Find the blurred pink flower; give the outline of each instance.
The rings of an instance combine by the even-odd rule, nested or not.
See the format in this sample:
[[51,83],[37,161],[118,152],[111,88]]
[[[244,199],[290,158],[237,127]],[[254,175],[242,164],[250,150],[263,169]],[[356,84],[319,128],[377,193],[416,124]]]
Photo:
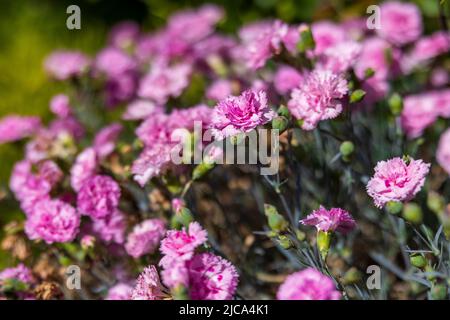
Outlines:
[[0,272],[0,287],[2,283],[2,282],[6,280],[14,279],[26,284],[32,284],[36,281],[32,274],[31,270],[23,264],[21,263],[16,266],[17,267],[10,268],[6,268],[1,271]]
[[342,42],[348,40],[345,30],[339,25],[329,21],[320,21],[312,24],[311,29],[315,43],[314,51],[315,55],[319,55],[323,54],[326,50],[334,47]]
[[10,115],[0,119],[0,144],[5,143],[16,141],[32,135],[37,132],[40,128],[41,124],[39,117],[11,115]]
[[109,289],[106,297],[105,300],[131,300],[131,296],[133,289],[133,287],[126,283],[118,283]]
[[337,289],[332,279],[324,275],[320,272],[312,268],[308,268],[301,271],[289,275],[284,282],[279,288],[277,294],[277,300],[338,300],[341,298],[341,294]]
[[341,75],[337,75],[327,70],[315,70],[305,78],[305,81],[297,88],[292,91],[291,98],[288,103],[288,107],[293,116],[297,119],[302,121],[302,128],[305,130],[313,130],[318,124],[321,121],[337,117],[343,111],[342,103],[338,100],[345,96],[348,92],[347,81]]
[[406,160],[397,157],[386,161],[379,161],[375,168],[375,173],[367,185],[367,192],[373,199],[377,208],[382,208],[388,201],[409,201],[418,193],[423,186],[431,165],[423,162],[422,160],[416,160],[412,159]]
[[98,164],[97,154],[93,148],[87,148],[78,155],[70,171],[70,178],[71,186],[74,191],[78,192],[86,181],[90,178],[94,176],[97,170]]
[[99,238],[107,243],[112,243],[123,244],[125,241],[125,233],[127,226],[126,216],[119,210],[117,208],[113,213],[103,218],[98,219],[94,219],[92,223],[92,229]]
[[287,94],[293,89],[299,86],[303,80],[303,76],[299,71],[292,67],[288,66],[282,66],[277,69],[274,77],[273,82],[275,88],[277,92],[281,95]]
[[114,123],[103,128],[95,135],[94,139],[93,146],[97,155],[100,159],[104,158],[111,154],[114,150],[116,146],[117,140],[119,136],[123,129],[122,125],[118,123]]
[[47,72],[54,78],[58,80],[66,80],[70,78],[79,76],[83,73],[87,71],[90,66],[90,62],[89,58],[82,53],[75,51],[66,51],[62,50],[60,51],[56,51],[46,58],[44,65]]
[[318,231],[322,231],[326,232],[333,231],[337,231],[345,234],[351,231],[356,225],[355,221],[350,214],[346,211],[340,208],[332,208],[328,210],[321,206],[319,209],[314,211],[310,214],[304,219],[300,220],[301,224],[315,226]]
[[162,238],[166,232],[165,224],[163,220],[159,219],[148,219],[135,226],[132,231],[127,237],[127,241],[125,245],[125,249],[129,255],[135,258],[138,258],[146,254],[150,254],[154,253],[158,246]]
[[139,26],[136,22],[132,21],[124,21],[117,24],[113,27],[109,33],[108,37],[108,41],[111,46],[119,48],[126,49],[135,44],[138,39],[140,35]]
[[151,101],[143,100],[135,100],[128,105],[126,110],[122,117],[125,120],[139,120],[148,118],[152,114],[162,113],[163,111],[162,107],[158,105]]
[[50,110],[56,115],[61,118],[66,118],[73,114],[72,113],[72,112],[68,96],[64,94],[60,94],[53,96],[50,102]]
[[171,158],[170,153],[172,148],[171,145],[158,143],[159,144],[155,144],[150,148],[144,149],[137,159],[133,163],[131,170],[135,181],[142,187],[151,179],[159,174],[166,169],[170,162]]
[[418,40],[415,44],[413,49],[411,53],[412,59],[417,62],[425,61],[429,59],[437,57],[439,55],[446,53],[450,50],[450,32],[438,31],[431,35],[422,38]]
[[206,97],[209,99],[217,101],[217,102],[225,99],[232,94],[233,89],[231,81],[226,79],[221,79],[214,81],[207,89],[206,93]]
[[436,154],[436,159],[439,165],[449,174],[450,174],[450,129],[447,129],[441,136],[439,142]]
[[130,56],[123,51],[116,48],[110,47],[104,49],[97,54],[95,61],[95,69],[100,72],[105,74],[110,77],[120,76],[127,72],[132,71],[136,69],[137,65],[136,61]]

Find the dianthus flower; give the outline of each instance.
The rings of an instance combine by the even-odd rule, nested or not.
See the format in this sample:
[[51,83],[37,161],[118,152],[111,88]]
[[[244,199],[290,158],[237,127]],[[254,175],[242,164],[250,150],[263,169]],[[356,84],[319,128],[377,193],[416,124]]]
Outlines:
[[66,118],[73,114],[70,105],[69,98],[67,95],[63,94],[59,94],[52,97],[52,98],[50,102],[50,110],[56,115],[61,118]]
[[116,144],[118,138],[123,128],[119,123],[114,123],[108,126],[101,129],[95,136],[93,146],[99,158],[101,159],[106,157],[114,151]]
[[155,144],[150,148],[146,148],[134,162],[131,169],[135,181],[141,186],[143,186],[152,178],[159,175],[163,171],[167,168],[171,160],[170,153],[172,146],[168,144]]
[[376,206],[380,208],[390,201],[410,201],[420,190],[425,182],[425,178],[429,171],[430,164],[425,163],[421,160],[417,160],[411,159],[405,160],[397,157],[386,161],[380,161],[375,168],[375,173],[367,185],[367,192],[373,199]]
[[312,268],[309,268],[289,275],[284,282],[279,288],[277,294],[277,300],[339,300],[341,297],[341,293],[337,291],[334,283],[331,279],[320,272]]
[[98,235],[100,239],[108,243],[112,243],[123,244],[125,240],[125,233],[127,225],[125,216],[120,210],[115,210],[112,214],[100,219],[94,219],[92,226],[92,230]]
[[441,136],[439,142],[436,154],[436,159],[440,166],[449,174],[450,174],[450,129],[447,129]]
[[84,72],[87,70],[90,65],[90,60],[83,54],[79,52],[75,51],[56,51],[49,56],[45,61],[44,65],[47,72],[53,77],[58,80],[66,80],[72,77],[80,76]]
[[118,283],[109,289],[106,297],[105,300],[131,300],[131,294],[133,290],[133,287],[128,284],[124,283]]
[[32,135],[39,130],[41,123],[39,117],[31,117],[14,115],[10,115],[0,119],[0,144],[10,142],[16,141]]
[[0,274],[0,286],[2,282],[3,281],[11,279],[14,279],[26,284],[31,284],[35,282],[35,280],[30,269],[23,264],[21,263],[15,267],[11,268],[7,268],[1,271]]
[[154,253],[158,246],[162,238],[166,232],[165,224],[163,220],[159,219],[148,219],[135,226],[132,231],[127,237],[127,241],[125,245],[125,249],[129,255],[135,258],[138,258],[146,254],[150,254]]
[[281,66],[276,72],[273,81],[274,86],[277,92],[281,95],[287,94],[293,89],[297,87],[302,83],[303,77],[301,73],[293,67],[287,66]]
[[331,231],[337,231],[345,234],[352,230],[356,224],[354,220],[350,214],[346,211],[340,208],[332,208],[329,210],[327,210],[323,207],[321,205],[319,209],[314,211],[310,214],[304,219],[299,222],[305,225],[311,225],[316,227],[318,231],[330,232]]
[[95,175],[97,169],[98,163],[97,154],[93,148],[87,148],[78,155],[73,166],[70,171],[71,176],[70,177],[71,186],[73,190],[78,192],[87,180]]
[[131,300],[161,300],[168,296],[164,293],[163,288],[160,282],[158,273],[154,265],[145,268],[138,278],[135,286],[131,294]]

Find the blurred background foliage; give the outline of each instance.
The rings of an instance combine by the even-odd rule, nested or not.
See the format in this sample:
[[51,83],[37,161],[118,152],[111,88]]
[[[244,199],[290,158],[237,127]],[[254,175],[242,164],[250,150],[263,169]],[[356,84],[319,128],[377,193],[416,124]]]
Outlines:
[[[108,30],[116,23],[123,20],[134,20],[141,24],[144,31],[149,31],[163,25],[170,14],[183,8],[196,7],[204,3],[215,3],[221,5],[226,11],[227,19],[218,27],[224,32],[230,33],[236,31],[243,23],[262,18],[276,17],[288,22],[309,22],[321,19],[341,20],[352,17],[363,16],[368,6],[379,1],[371,0],[348,1],[344,0],[214,0],[209,1],[191,0],[180,1],[160,0],[84,0],[80,1],[66,0],[0,0],[0,117],[10,113],[30,115],[41,115],[45,121],[49,116],[48,105],[51,96],[64,90],[64,85],[50,81],[46,76],[42,67],[45,56],[55,49],[68,48],[80,50],[92,55],[104,45]],[[1,193],[5,194],[11,169],[14,163],[22,157],[22,149],[14,145],[0,145],[0,226],[21,214],[17,205],[8,201],[1,201]],[[416,0],[424,13],[427,29],[434,29],[438,23],[438,0]],[[72,4],[78,4],[81,9],[81,30],[67,30],[66,25],[67,14],[65,9]],[[1,259],[5,253],[0,251],[0,269],[7,259]]]

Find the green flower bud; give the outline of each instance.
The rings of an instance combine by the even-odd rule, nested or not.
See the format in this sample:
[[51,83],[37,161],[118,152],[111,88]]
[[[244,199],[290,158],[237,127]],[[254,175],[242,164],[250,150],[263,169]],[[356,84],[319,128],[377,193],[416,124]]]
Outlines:
[[180,284],[173,288],[171,292],[174,300],[187,300],[189,299],[188,292],[187,288],[184,286]]
[[277,112],[279,116],[283,116],[289,119],[290,117],[290,113],[288,108],[284,105],[280,105],[280,106]]
[[445,208],[445,202],[444,198],[437,193],[431,190],[428,194],[427,199],[427,205],[429,209],[435,213],[435,214],[440,215],[444,212]]
[[278,213],[276,208],[274,206],[267,204],[265,204],[265,213],[268,219],[268,224],[271,229],[276,232],[282,232],[287,230],[289,224],[288,223],[283,216]]
[[360,271],[353,267],[352,266],[344,275],[343,280],[345,284],[352,284],[356,283],[360,281],[362,277],[362,275]]
[[403,215],[404,219],[414,224],[419,224],[422,222],[423,216],[422,210],[419,205],[418,205],[414,203],[408,203],[404,205],[403,211]]
[[342,155],[347,157],[351,155],[354,151],[354,144],[350,141],[344,141],[340,146],[340,152]]
[[275,117],[272,121],[272,128],[274,129],[278,129],[280,133],[284,132],[288,126],[289,121],[288,120],[286,117],[282,116],[277,116],[279,117]]
[[311,29],[309,26],[302,26],[299,28],[300,38],[300,39],[297,45],[297,48],[300,53],[304,53],[308,50],[313,50],[315,47],[315,43]]
[[185,226],[186,227],[194,220],[193,216],[191,212],[188,208],[184,207],[175,214],[175,215],[177,218],[178,222]]
[[410,261],[412,265],[420,269],[424,269],[427,264],[427,261],[423,255],[419,254],[415,254],[410,256]]
[[198,180],[204,176],[215,167],[215,163],[211,163],[203,162],[195,167],[193,171],[192,178],[194,180]]
[[386,205],[386,210],[390,213],[396,215],[400,213],[403,209],[403,205],[401,202],[393,201],[389,201]]
[[396,116],[400,115],[403,109],[403,102],[402,98],[398,93],[394,93],[388,100],[388,104],[392,114],[395,116]]
[[374,76],[375,75],[375,71],[371,68],[367,68],[364,73],[364,79],[366,79],[366,80]]
[[293,242],[286,236],[282,235],[281,234],[278,238],[278,242],[279,244],[282,248],[287,250],[293,248],[294,246]]
[[295,231],[296,237],[299,241],[304,241],[306,237],[306,234],[300,230],[296,229],[298,230]]
[[432,299],[435,300],[442,300],[446,299],[447,295],[447,287],[443,284],[435,284],[431,289],[430,294]]
[[363,100],[366,94],[366,92],[364,90],[358,89],[354,91],[353,91],[350,97],[350,103],[355,103],[359,102]]
[[325,260],[327,256],[330,247],[332,234],[331,233],[331,232],[318,231],[317,236],[317,244],[318,248],[323,260]]

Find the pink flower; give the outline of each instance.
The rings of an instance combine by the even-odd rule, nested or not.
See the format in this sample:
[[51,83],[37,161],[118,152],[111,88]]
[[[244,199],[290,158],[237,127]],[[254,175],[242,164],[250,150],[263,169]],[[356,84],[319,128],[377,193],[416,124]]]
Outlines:
[[393,1],[384,3],[380,7],[381,11],[380,20],[380,28],[376,30],[379,36],[396,45],[403,45],[414,41],[418,39],[422,32],[422,18],[419,9],[413,4]]
[[77,196],[77,204],[79,212],[83,214],[88,215],[95,219],[104,218],[113,213],[117,209],[121,192],[118,183],[108,176],[100,175],[96,175],[86,180],[86,181],[81,187]]
[[271,121],[276,115],[274,111],[268,106],[266,94],[264,91],[255,92],[251,90],[247,90],[237,97],[235,96],[231,96],[220,102],[215,108],[212,120],[212,132],[216,139],[221,140],[237,134],[249,132],[259,126]]
[[144,269],[137,279],[136,284],[132,291],[131,296],[131,300],[161,300],[168,296],[164,293],[163,288],[160,282],[157,270],[156,270],[155,266],[151,265]]
[[450,174],[450,129],[447,129],[441,136],[439,142],[436,154],[436,159],[439,165],[449,174]]
[[181,285],[187,288],[189,287],[189,274],[188,270],[186,266],[186,261],[180,260],[182,261],[172,260],[168,264],[164,266],[164,270],[161,271],[161,276],[165,285],[169,288],[175,288],[180,285]]
[[116,146],[117,140],[123,128],[121,124],[117,123],[114,123],[110,125],[101,129],[95,136],[93,146],[97,154],[100,159],[104,158],[111,154],[114,150]]
[[136,120],[145,119],[149,117],[154,114],[162,113],[162,108],[153,102],[145,100],[135,100],[128,105],[126,111],[122,117],[125,120]]
[[277,294],[277,300],[339,300],[341,297],[341,293],[337,291],[334,283],[331,279],[320,272],[312,268],[308,268],[301,271],[289,275],[284,282],[279,288]]
[[413,61],[418,62],[427,61],[425,60],[431,59],[440,55],[446,53],[450,50],[450,33],[441,31],[438,31],[431,35],[420,39],[415,44],[411,54]]
[[211,100],[220,101],[226,98],[232,94],[233,89],[233,85],[231,81],[229,80],[224,79],[220,79],[215,81],[207,88],[206,97]]
[[419,160],[410,159],[406,161],[398,157],[385,161],[380,161],[375,168],[375,173],[367,185],[367,192],[374,200],[376,207],[382,208],[388,201],[410,201],[420,190],[425,182],[425,178],[429,171],[431,165]]
[[161,266],[165,267],[171,264],[172,261],[186,261],[192,258],[195,249],[207,241],[207,232],[196,222],[191,222],[187,231],[183,226],[182,230],[168,230],[166,236],[161,242],[160,250],[164,255],[160,262]]
[[65,118],[69,117],[72,113],[68,96],[64,94],[59,94],[52,97],[52,98],[50,102],[50,110],[56,115],[61,118]]
[[73,116],[69,116],[65,118],[58,118],[52,121],[49,125],[50,136],[51,134],[54,137],[68,135],[79,141],[84,136],[85,132],[83,125]]
[[136,92],[138,83],[138,79],[137,75],[133,72],[125,72],[120,74],[112,76],[107,79],[105,89],[105,99],[106,107],[111,109],[113,107],[122,102],[127,102],[131,99],[135,97]]
[[311,29],[315,43],[315,47],[314,52],[317,56],[323,54],[326,50],[334,47],[347,39],[345,31],[341,26],[336,24],[329,21],[321,21],[312,24]]
[[104,49],[97,55],[95,63],[95,69],[105,74],[109,77],[113,77],[120,76],[127,72],[135,70],[137,65],[133,58],[128,55],[123,51],[119,49],[110,47]]
[[128,284],[124,283],[118,283],[109,289],[106,297],[105,300],[131,300],[131,296],[133,289],[133,287]]
[[78,192],[86,181],[90,178],[94,176],[96,172],[98,164],[97,156],[95,150],[92,148],[87,148],[77,156],[75,162],[70,171],[71,176],[70,178],[71,182],[71,186],[73,190]]
[[0,144],[20,140],[24,138],[32,135],[38,131],[41,125],[40,119],[37,117],[30,117],[14,115],[10,115],[0,119]]
[[72,77],[80,76],[83,73],[89,68],[90,64],[90,60],[83,54],[79,52],[75,51],[56,51],[49,56],[45,61],[44,65],[47,72],[54,78],[58,80],[66,80]]
[[172,208],[175,213],[178,213],[184,206],[185,208],[185,203],[183,199],[181,198],[173,198],[171,204],[172,204]]
[[294,68],[287,66],[281,66],[276,72],[273,80],[274,86],[277,92],[281,95],[287,94],[293,89],[299,86],[303,80],[302,74]]
[[324,69],[328,69],[335,73],[339,73],[347,71],[349,68],[353,67],[356,62],[357,61],[362,50],[362,45],[355,41],[345,41],[338,44],[332,47],[326,49],[321,57],[321,62]]
[[356,225],[355,221],[350,214],[346,211],[340,208],[332,208],[329,210],[327,210],[323,207],[321,205],[319,209],[314,211],[304,219],[299,222],[305,225],[311,225],[316,227],[318,231],[330,232],[337,231],[345,234],[352,230]]
[[142,222],[134,227],[132,232],[128,235],[126,245],[125,243],[125,248],[128,254],[134,258],[138,258],[146,254],[150,254],[154,253],[158,246],[162,238],[166,232],[165,224],[163,220],[159,219],[149,219]]
[[30,269],[23,264],[21,263],[16,266],[17,267],[3,269],[0,273],[0,286],[3,281],[7,280],[14,279],[26,284],[32,284],[36,281],[35,280]]
[[343,98],[348,93],[347,82],[342,76],[334,74],[327,70],[316,70],[309,74],[299,88],[293,90],[291,94],[291,98],[288,103],[288,107],[293,116],[298,119],[303,121],[302,126],[303,130],[311,130],[315,128],[320,121],[335,118],[342,112],[342,105],[339,99]]
[[132,166],[131,171],[134,177],[134,180],[142,187],[151,179],[156,176],[157,176],[166,169],[169,164],[171,159],[170,154],[171,149],[172,149],[171,145],[165,144],[155,144],[150,148],[144,149],[137,160],[135,160]]
[[98,236],[102,240],[108,243],[112,243],[123,244],[125,240],[125,234],[127,223],[125,215],[119,210],[115,210],[112,214],[100,219],[94,219],[92,225],[92,229]]
[[140,33],[139,29],[139,25],[133,21],[126,21],[119,23],[114,26],[109,33],[108,38],[108,42],[111,46],[124,49],[128,48],[134,44],[135,44],[139,37]]
[[210,253],[202,253],[194,256],[191,260],[187,262],[187,267],[189,275],[189,288],[190,298],[194,300],[229,300],[233,298],[237,287],[239,276],[234,266],[228,261],[220,257]]
[[147,75],[143,77],[140,83],[138,91],[138,95],[143,98],[147,98],[159,104],[165,104],[170,97],[178,97],[188,85],[191,72],[191,66],[187,64],[180,64],[172,66],[168,66],[163,64],[155,64]]
[[80,217],[74,208],[70,205],[59,200],[43,200],[36,203],[30,215],[29,214],[25,224],[25,231],[27,235],[31,240],[40,239],[44,240],[47,244],[51,244],[55,242],[68,242],[73,240],[79,231]]

